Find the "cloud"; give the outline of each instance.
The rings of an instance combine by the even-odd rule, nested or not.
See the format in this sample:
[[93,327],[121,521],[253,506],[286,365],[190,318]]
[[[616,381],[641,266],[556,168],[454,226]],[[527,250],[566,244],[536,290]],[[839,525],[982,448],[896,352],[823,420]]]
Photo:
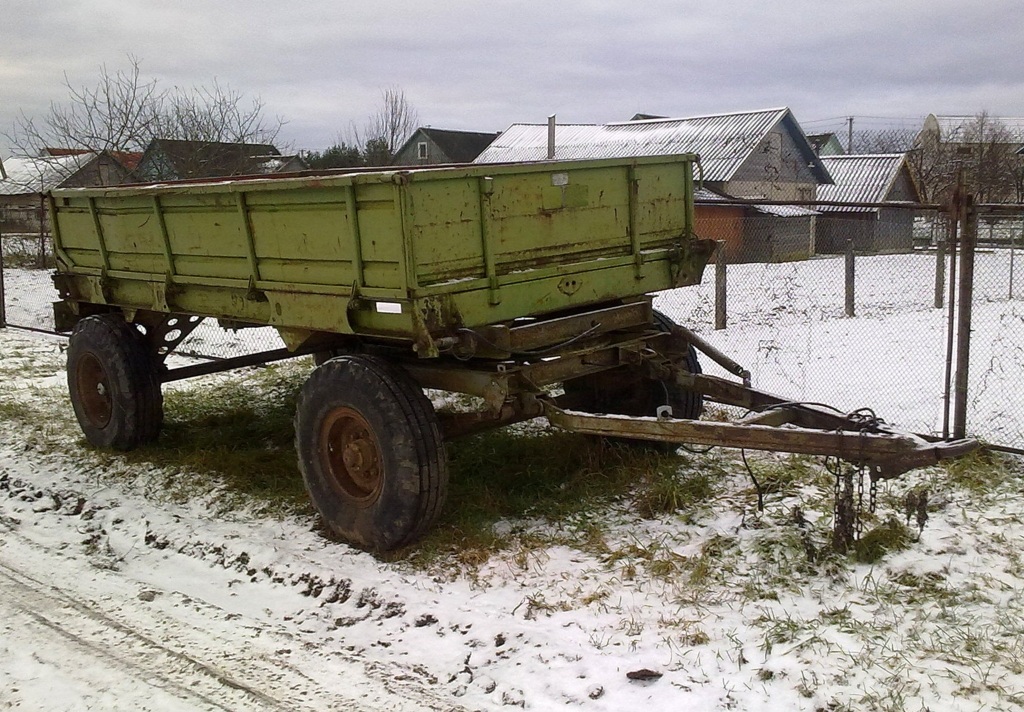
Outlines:
[[540,121],[554,111],[562,121],[620,121],[639,111],[680,115],[790,105],[802,121],[838,115],[921,117],[928,113],[971,113],[985,108],[998,115],[1024,115],[1024,87],[1017,54],[1024,26],[1018,0],[994,0],[969,8],[951,0],[866,1],[847,3],[794,0],[754,3],[743,0],[646,0],[642,3],[572,0],[411,3],[388,0],[309,1],[300,3],[184,0],[172,3],[66,0],[58,4],[8,0],[5,10],[5,41],[0,50],[0,130],[9,130],[19,109],[35,117],[65,97],[64,76],[75,86],[95,82],[100,66],[122,67],[129,52],[141,58],[143,72],[168,87],[220,82],[264,100],[268,113],[288,119],[282,137],[298,147],[324,147],[353,122],[361,124],[378,104],[381,86],[400,86],[418,110],[423,124],[497,131],[515,121]]

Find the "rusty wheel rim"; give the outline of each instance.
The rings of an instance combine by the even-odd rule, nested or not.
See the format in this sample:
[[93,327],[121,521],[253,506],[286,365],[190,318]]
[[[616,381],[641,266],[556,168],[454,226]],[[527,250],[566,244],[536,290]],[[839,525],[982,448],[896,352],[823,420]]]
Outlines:
[[79,401],[86,417],[96,428],[104,428],[111,420],[113,401],[111,394],[108,375],[99,359],[94,354],[88,353],[79,358],[76,368],[76,389]]
[[360,506],[367,507],[379,497],[383,482],[382,458],[379,445],[370,426],[360,413],[348,407],[338,407],[329,412],[322,423],[319,442],[319,451],[322,464],[336,490]]

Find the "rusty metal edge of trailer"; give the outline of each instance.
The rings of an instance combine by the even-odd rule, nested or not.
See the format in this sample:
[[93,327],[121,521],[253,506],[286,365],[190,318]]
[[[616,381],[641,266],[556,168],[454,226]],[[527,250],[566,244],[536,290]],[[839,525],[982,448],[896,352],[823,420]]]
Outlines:
[[690,153],[673,155],[581,160],[561,160],[484,164],[469,164],[440,167],[384,167],[374,170],[333,173],[289,173],[278,176],[268,175],[246,175],[194,180],[167,181],[98,188],[63,188],[49,191],[48,195],[58,198],[62,196],[89,198],[116,196],[144,196],[153,194],[168,195],[197,193],[230,193],[242,189],[246,192],[311,187],[340,187],[357,184],[404,182],[448,178],[466,178],[493,175],[547,173],[553,171],[640,165],[653,165],[682,162],[699,164],[699,155]]

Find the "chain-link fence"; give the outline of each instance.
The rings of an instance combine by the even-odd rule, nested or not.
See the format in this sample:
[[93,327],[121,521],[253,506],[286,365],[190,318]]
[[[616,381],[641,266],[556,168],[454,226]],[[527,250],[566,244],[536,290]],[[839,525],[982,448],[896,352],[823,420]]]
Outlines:
[[[53,262],[52,245],[48,235],[28,234],[2,234],[0,238],[3,266],[0,282],[0,324],[40,331],[54,332],[53,303],[58,296],[51,278]],[[284,345],[276,330],[270,327],[229,330],[221,328],[214,319],[206,319],[177,347],[176,352],[183,355],[211,359],[217,359],[277,349]]]
[[[846,410],[869,406],[881,417],[916,431],[941,434],[947,425],[946,392],[952,388],[951,337],[960,318],[949,310],[959,299],[957,271],[961,265],[960,252],[945,249],[950,224],[943,213],[899,210],[814,211],[811,206],[715,206],[698,212],[697,234],[723,241],[724,284],[716,284],[716,264],[709,265],[701,285],[657,294],[655,307],[701,334],[752,372],[754,385],[795,400],[822,401]],[[967,432],[1002,445],[1024,449],[1024,402],[1019,384],[1024,383],[1024,210],[981,213],[977,228],[979,244],[974,261]],[[46,252],[40,262],[39,236],[5,235],[0,241],[5,256],[0,298],[9,325],[53,330],[52,303],[57,298],[48,269],[36,268],[52,259]],[[181,354],[220,358],[280,348],[282,342],[272,328],[225,331],[208,319],[177,349]],[[715,328],[724,317],[725,328]]]
[[[720,283],[721,270],[710,264],[700,285],[659,294],[655,306],[700,334],[751,371],[755,385],[792,399],[824,402],[846,410],[870,406],[879,416],[920,432],[940,434],[949,429],[947,404],[956,363],[950,351],[960,318],[956,310],[960,252],[946,250],[949,222],[944,213],[905,211],[905,217],[886,221],[883,210],[866,217],[846,217],[846,224],[821,212],[813,226],[775,225],[761,217],[738,220],[730,216],[706,216],[697,221],[699,234],[724,241],[725,279]],[[1024,371],[1024,211],[1005,211],[980,219],[973,274],[967,414],[968,432],[992,442],[1016,448],[1024,448],[1024,400],[1019,396]],[[873,248],[871,255],[857,249],[857,245]],[[845,233],[847,244],[835,238]]]
[[1024,449],[1024,400],[1021,396],[1021,386],[1024,382],[1024,248],[1024,210],[999,210],[988,214],[983,205],[977,228],[978,247],[971,278],[973,291],[970,314],[970,377],[967,389],[968,407],[967,420],[969,430],[998,443]]

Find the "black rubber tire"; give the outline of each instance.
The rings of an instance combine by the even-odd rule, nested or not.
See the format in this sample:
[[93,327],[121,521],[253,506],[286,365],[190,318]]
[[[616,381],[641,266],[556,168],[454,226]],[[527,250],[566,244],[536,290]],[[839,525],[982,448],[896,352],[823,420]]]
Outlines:
[[405,371],[374,355],[345,355],[331,359],[313,371],[300,391],[295,420],[296,446],[300,471],[311,499],[329,529],[345,541],[373,551],[387,551],[413,543],[427,531],[440,513],[447,493],[448,466],[440,425],[432,405],[421,389]]
[[313,353],[313,358],[314,366],[317,367],[321,366],[329,360],[338,357],[344,353],[338,349],[329,349],[331,350],[321,351]]
[[77,323],[70,337],[67,355],[67,375],[70,398],[80,426],[88,441],[94,446],[126,451],[154,440],[158,437],[163,421],[163,404],[160,380],[142,334],[133,326],[125,322],[121,315],[112,313],[86,317]]
[[[703,411],[703,396],[675,384],[638,376],[631,367],[623,366],[608,371],[568,381],[563,384],[564,391],[572,397],[575,406],[589,412],[630,416],[655,416],[660,406],[669,405],[675,418],[699,419]],[[646,448],[660,452],[674,452],[678,446],[670,443],[622,438],[604,438],[611,442]],[[658,311],[654,311],[653,327],[668,334],[674,324],[671,319]],[[696,351],[691,344],[685,356],[685,365],[691,373],[700,374],[701,370]]]
[[[671,405],[674,418],[698,419],[703,411],[703,396],[675,384],[638,376],[631,367],[623,366],[609,371],[571,380],[563,384],[566,393],[571,394],[578,407],[592,412],[633,416],[655,416],[658,406]],[[691,344],[685,357],[685,365],[690,372],[700,374],[701,370],[696,351]],[[667,334],[674,324],[666,315],[654,311],[653,327]]]
[[[684,389],[675,384],[666,384],[674,418],[699,419],[703,412],[704,402],[702,394]],[[696,350],[691,343],[688,347],[685,359],[685,365],[688,371],[693,374],[701,374],[702,370],[698,358]],[[653,314],[653,325],[664,333],[670,333],[675,323],[671,318],[654,309]]]

